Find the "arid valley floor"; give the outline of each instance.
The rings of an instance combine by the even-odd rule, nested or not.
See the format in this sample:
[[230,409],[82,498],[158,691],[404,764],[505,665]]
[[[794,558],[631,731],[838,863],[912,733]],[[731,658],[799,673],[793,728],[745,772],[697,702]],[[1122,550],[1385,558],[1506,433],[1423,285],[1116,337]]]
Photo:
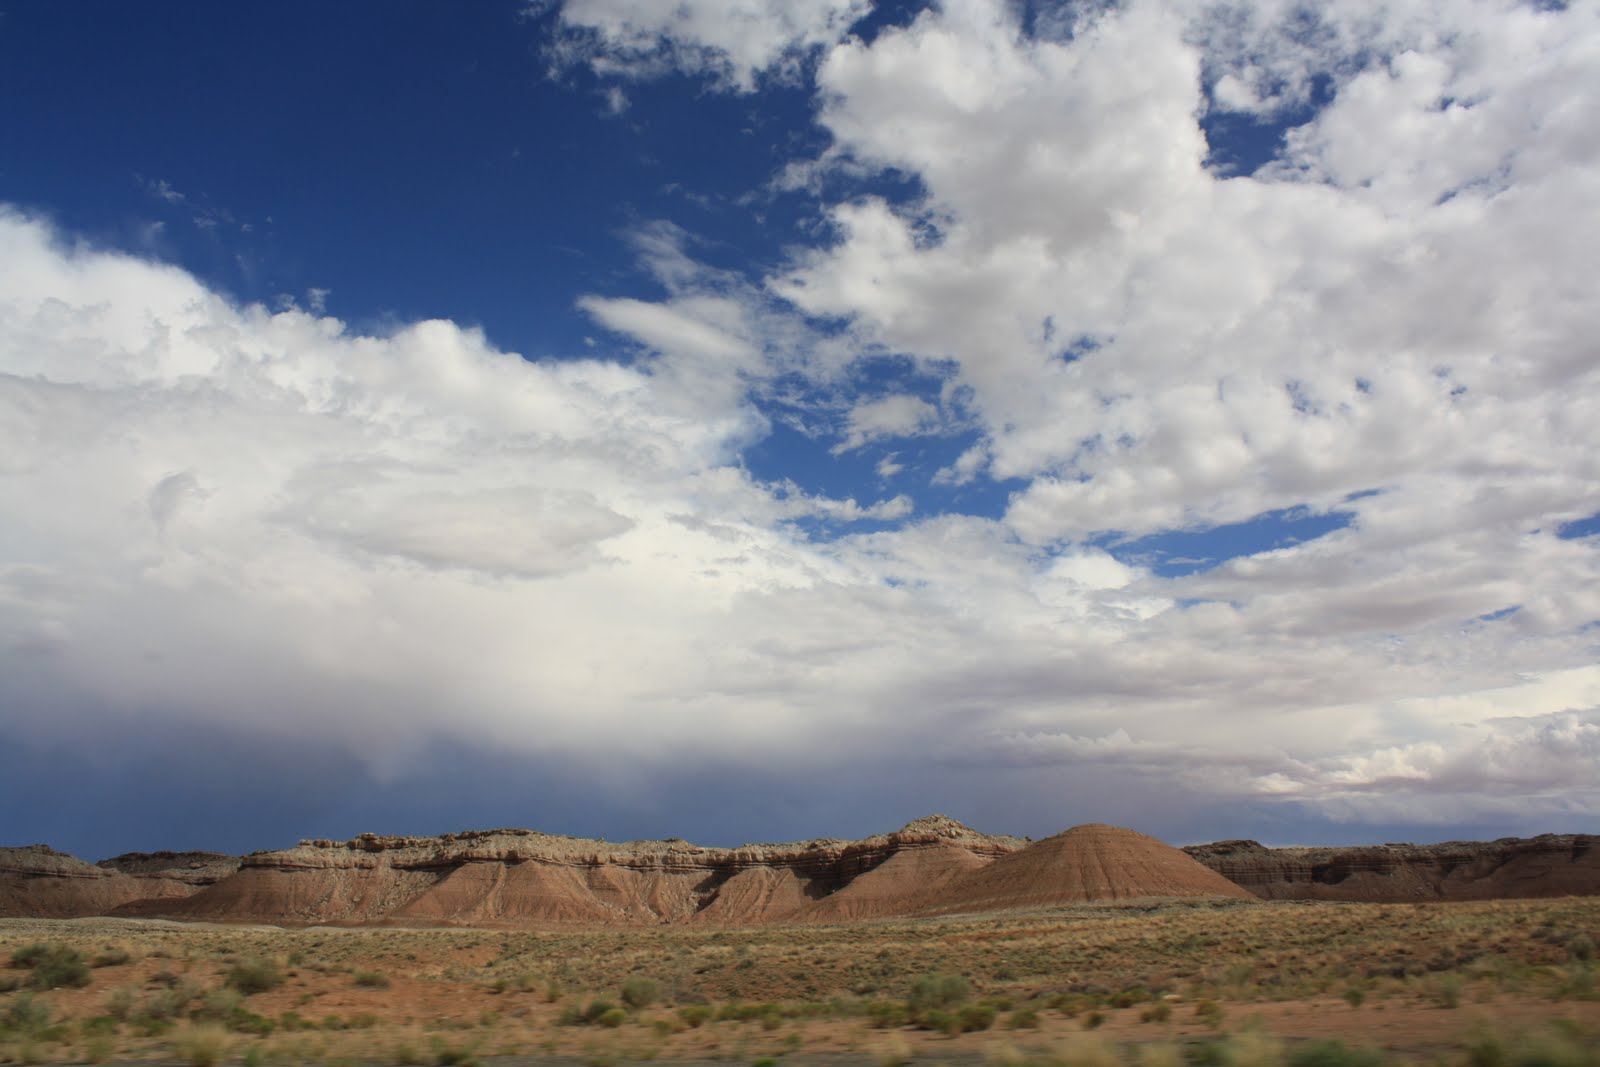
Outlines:
[[521,930],[242,926],[136,919],[0,919],[0,1061],[26,1063],[149,1060],[205,1065],[318,1063],[461,1064],[496,1057],[558,1058],[598,1065],[637,1061],[1058,1064],[1063,1066],[1372,1067],[1378,1063],[1461,1064],[1476,1067],[1582,1067],[1596,1063],[1600,1037],[1596,936],[1600,931],[1600,897],[1407,904],[1239,901],[1134,902],[832,925],[713,928],[695,926]]

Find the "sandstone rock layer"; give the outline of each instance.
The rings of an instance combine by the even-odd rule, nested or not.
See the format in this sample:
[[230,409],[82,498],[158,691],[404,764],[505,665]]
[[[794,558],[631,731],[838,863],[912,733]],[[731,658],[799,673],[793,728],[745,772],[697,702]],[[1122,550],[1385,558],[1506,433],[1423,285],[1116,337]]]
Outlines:
[[362,836],[346,842],[308,841],[292,849],[248,855],[236,874],[164,908],[166,914],[184,918],[260,922],[527,925],[691,922],[718,925],[755,925],[779,922],[834,922],[869,917],[913,914],[933,901],[936,888],[1028,845],[1024,839],[981,834],[943,816],[929,816],[894,832],[855,841],[829,839],[712,850],[677,840],[612,843],[518,830],[479,831],[428,838]]
[[1575,835],[1422,846],[1268,849],[1253,841],[1230,841],[1179,850],[1135,831],[1097,824],[1080,826],[1041,841],[985,835],[943,816],[929,816],[894,832],[855,841],[828,839],[722,849],[698,847],[678,839],[616,843],[517,830],[477,831],[431,837],[360,836],[344,842],[321,840],[238,858],[209,853],[127,854],[94,866],[44,846],[0,849],[0,916],[66,917],[112,915],[281,924],[347,924],[528,926],[687,923],[721,926],[828,923],[1160,898],[1302,899],[1368,901],[1458,900],[1600,893],[1600,837]]

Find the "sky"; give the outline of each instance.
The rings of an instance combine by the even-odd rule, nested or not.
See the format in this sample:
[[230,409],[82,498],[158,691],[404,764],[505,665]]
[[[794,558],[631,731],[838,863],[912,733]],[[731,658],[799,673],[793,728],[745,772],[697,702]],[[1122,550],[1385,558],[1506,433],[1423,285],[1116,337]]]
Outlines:
[[709,844],[872,834],[938,811],[988,831],[1044,836],[1086,821],[1127,825],[1178,844],[1248,836],[1271,844],[1449,840],[1596,830],[1600,806],[1600,378],[1600,5],[1499,0],[883,2],[850,0],[587,0],[146,5],[0,0],[0,845],[44,842],[94,860],[128,850],[277,848],[307,838],[516,826],[616,840],[673,835]]

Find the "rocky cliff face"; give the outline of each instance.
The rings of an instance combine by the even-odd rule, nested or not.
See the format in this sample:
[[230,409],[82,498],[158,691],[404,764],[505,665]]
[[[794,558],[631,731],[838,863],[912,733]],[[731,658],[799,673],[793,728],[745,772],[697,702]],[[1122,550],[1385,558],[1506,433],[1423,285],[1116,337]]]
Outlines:
[[193,851],[183,852],[161,851],[152,853],[131,852],[99,862],[96,866],[105,870],[142,878],[167,880],[198,888],[212,884],[234,873],[242,863],[239,857],[207,851]]
[[[200,919],[319,923],[618,923],[698,922],[724,924],[821,921],[892,912],[950,872],[985,865],[1028,844],[1024,839],[981,834],[943,816],[929,816],[896,831],[856,841],[826,839],[784,844],[752,844],[729,849],[707,848],[676,839],[614,843],[520,830],[475,831],[424,838],[363,835],[345,842],[312,840],[291,849],[251,854],[234,875],[170,907],[166,913]],[[824,902],[869,872],[883,871],[879,888],[845,911]],[[924,853],[929,862],[917,864],[902,858]]]
[[1543,835],[1529,839],[1508,838],[1490,842],[1450,842],[1432,845],[1390,844],[1376,846],[1269,848],[1247,839],[1187,847],[1184,851],[1213,870],[1264,899],[1362,901],[1466,900],[1600,894],[1600,836],[1586,835]]

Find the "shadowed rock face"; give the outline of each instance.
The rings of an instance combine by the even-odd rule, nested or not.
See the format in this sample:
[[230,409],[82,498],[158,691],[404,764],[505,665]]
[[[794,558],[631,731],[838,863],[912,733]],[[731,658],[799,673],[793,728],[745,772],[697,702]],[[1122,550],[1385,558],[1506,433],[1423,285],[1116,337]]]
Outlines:
[[1432,845],[1390,844],[1376,846],[1268,848],[1254,841],[1239,840],[1187,847],[1184,851],[1208,867],[1264,899],[1362,901],[1472,900],[1600,894],[1600,837],[1593,835],[1543,835],[1529,839],[1508,838],[1490,842],[1450,842]]
[[44,845],[0,849],[0,916],[67,918],[120,913],[125,909],[149,905],[157,911],[172,899],[182,898],[233,873],[239,866],[238,858],[212,853],[128,854],[95,866]]
[[138,877],[164,879],[196,887],[208,886],[237,871],[241,862],[239,857],[206,851],[173,852],[162,851],[153,853],[128,853],[99,862],[96,866],[106,870]]

